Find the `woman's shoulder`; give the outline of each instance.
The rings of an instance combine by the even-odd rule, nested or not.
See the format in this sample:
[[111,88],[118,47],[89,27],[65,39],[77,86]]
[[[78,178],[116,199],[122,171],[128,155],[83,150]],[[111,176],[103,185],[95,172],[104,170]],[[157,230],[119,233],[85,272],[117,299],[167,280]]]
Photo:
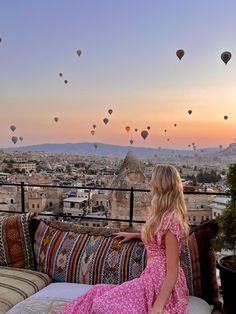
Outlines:
[[177,238],[179,240],[183,238],[184,232],[183,223],[182,223],[180,218],[175,214],[168,214],[163,218],[162,229],[162,230],[166,232],[168,230],[174,234]]

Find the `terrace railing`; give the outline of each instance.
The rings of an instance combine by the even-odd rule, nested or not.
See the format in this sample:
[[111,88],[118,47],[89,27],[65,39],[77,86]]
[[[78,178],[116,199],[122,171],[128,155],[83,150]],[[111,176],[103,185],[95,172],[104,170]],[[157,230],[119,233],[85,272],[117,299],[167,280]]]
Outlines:
[[[134,193],[145,192],[150,194],[150,189],[134,189],[134,187],[128,188],[115,188],[88,186],[84,186],[80,187],[64,185],[48,185],[26,184],[23,182],[20,183],[0,183],[0,187],[3,186],[15,186],[20,188],[21,196],[21,210],[20,212],[4,210],[0,210],[0,213],[8,213],[13,214],[18,213],[22,213],[22,214],[27,212],[25,206],[25,196],[26,188],[32,187],[47,188],[75,189],[88,190],[118,191],[128,192],[130,193],[129,212],[129,219],[111,218],[105,217],[101,217],[95,216],[97,217],[83,216],[77,215],[69,216],[65,213],[46,213],[42,212],[37,215],[43,216],[58,217],[67,218],[69,217],[73,219],[78,218],[82,220],[84,219],[88,220],[92,220],[124,222],[128,222],[130,227],[132,227],[134,223],[143,223],[146,221],[136,220],[134,218]],[[230,194],[222,192],[195,192],[187,191],[183,194],[198,195],[209,195],[230,196]]]

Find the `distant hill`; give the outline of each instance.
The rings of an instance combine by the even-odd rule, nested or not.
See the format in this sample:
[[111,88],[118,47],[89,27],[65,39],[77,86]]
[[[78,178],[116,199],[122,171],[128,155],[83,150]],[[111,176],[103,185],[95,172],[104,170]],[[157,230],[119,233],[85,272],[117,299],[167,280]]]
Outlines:
[[[90,155],[104,156],[119,157],[124,158],[128,151],[132,151],[141,157],[152,157],[156,155],[164,155],[177,154],[183,156],[193,156],[197,153],[201,153],[197,150],[196,151],[190,150],[164,149],[152,148],[130,146],[122,146],[100,143],[96,143],[97,147],[96,149],[93,143],[71,143],[57,144],[51,143],[53,144],[43,144],[28,146],[17,147],[9,148],[4,148],[0,150],[10,152],[18,151],[19,152],[35,152],[58,153],[76,154],[83,155]],[[224,152],[218,148],[204,148],[204,154],[211,154],[220,152]]]

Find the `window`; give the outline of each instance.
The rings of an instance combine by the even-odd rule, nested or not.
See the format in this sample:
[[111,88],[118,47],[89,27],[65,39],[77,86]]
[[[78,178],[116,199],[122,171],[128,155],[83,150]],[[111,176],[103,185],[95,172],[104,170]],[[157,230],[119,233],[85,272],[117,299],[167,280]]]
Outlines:
[[216,217],[217,216],[215,211],[214,213],[214,217]]
[[96,225],[97,224],[93,223],[93,227],[96,227]]
[[40,208],[40,204],[37,204],[37,208],[39,209]]
[[32,204],[32,209],[36,208],[35,207],[35,204]]
[[196,219],[196,216],[193,216],[193,220],[195,223]]

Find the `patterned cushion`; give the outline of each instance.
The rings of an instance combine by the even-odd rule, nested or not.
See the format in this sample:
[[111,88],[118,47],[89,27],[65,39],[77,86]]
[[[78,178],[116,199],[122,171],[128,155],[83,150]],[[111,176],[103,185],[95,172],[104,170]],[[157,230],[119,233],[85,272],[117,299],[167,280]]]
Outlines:
[[30,269],[34,269],[34,262],[33,251],[30,238],[29,231],[29,221],[31,217],[29,214],[22,214],[20,215],[4,216],[0,217],[0,266],[6,266],[22,268]]
[[[119,284],[125,281],[130,280],[139,276],[145,267],[146,263],[146,252],[141,241],[133,241],[120,245],[118,241],[110,236],[118,229],[94,228],[86,228],[76,225],[65,223],[52,222],[48,223],[41,222],[36,232],[35,252],[39,271],[45,272],[56,281],[74,282],[91,284],[102,283],[108,283]],[[181,254],[181,265],[185,273],[188,287],[190,294],[204,299],[210,304],[220,304],[219,299],[219,292],[216,278],[215,257],[210,241],[217,232],[217,224],[213,222],[208,222],[192,230],[189,239],[188,244]]]
[[52,227],[42,222],[41,222],[36,232],[35,237],[36,241],[34,245],[38,271],[45,272],[56,281],[61,282],[73,282],[89,284],[106,283],[120,284],[128,280],[138,277],[144,268],[146,257],[146,252],[143,248],[143,244],[138,241],[133,241],[122,245],[111,236],[107,236],[77,233],[69,231],[63,231]]
[[20,268],[4,267],[0,266],[0,314],[6,313],[11,307],[27,298],[36,292],[48,285],[52,280],[45,274],[39,273],[35,271],[28,270]]

